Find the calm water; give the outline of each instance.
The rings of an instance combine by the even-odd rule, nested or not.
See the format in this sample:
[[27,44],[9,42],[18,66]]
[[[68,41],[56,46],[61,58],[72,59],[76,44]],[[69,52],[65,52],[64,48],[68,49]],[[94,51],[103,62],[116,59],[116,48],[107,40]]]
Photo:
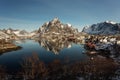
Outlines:
[[68,42],[57,44],[55,43],[57,42],[53,42],[41,41],[37,42],[33,40],[24,40],[26,41],[22,41],[18,43],[14,43],[17,45],[21,46],[23,48],[20,50],[14,51],[5,53],[1,55],[0,56],[0,65],[2,65],[6,66],[9,71],[18,71],[16,70],[20,69],[20,64],[22,61],[24,56],[29,56],[33,54],[31,53],[37,53],[40,59],[41,60],[45,62],[46,63],[52,62],[53,60],[58,59],[62,61],[64,61],[66,57],[67,58],[68,58],[70,62],[81,61],[87,60],[88,58],[89,57],[85,54],[82,53],[85,52],[85,49],[84,49],[82,44],[75,44]]

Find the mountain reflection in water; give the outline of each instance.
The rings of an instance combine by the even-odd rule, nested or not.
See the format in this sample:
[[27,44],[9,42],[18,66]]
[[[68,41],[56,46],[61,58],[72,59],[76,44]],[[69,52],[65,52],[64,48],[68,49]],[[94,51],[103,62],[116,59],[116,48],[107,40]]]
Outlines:
[[65,48],[71,48],[72,44],[73,43],[65,40],[66,41],[60,41],[58,40],[57,42],[50,40],[42,39],[38,41],[40,45],[40,46],[44,47],[47,51],[51,51],[55,54],[59,54],[60,51]]

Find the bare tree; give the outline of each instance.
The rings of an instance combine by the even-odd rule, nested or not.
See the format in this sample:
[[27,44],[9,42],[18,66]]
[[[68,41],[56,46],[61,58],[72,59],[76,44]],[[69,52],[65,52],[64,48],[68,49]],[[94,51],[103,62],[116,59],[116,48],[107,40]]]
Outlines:
[[47,72],[47,70],[45,65],[41,60],[40,62],[38,55],[36,53],[32,53],[34,54],[30,57],[28,57],[24,58],[22,65],[23,69],[23,75],[25,79],[33,79],[31,80],[42,78],[46,76]]

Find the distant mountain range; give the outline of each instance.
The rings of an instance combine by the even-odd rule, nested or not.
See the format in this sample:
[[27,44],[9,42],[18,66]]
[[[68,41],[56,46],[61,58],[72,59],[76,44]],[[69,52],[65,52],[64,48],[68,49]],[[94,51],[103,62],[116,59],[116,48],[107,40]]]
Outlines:
[[10,29],[6,29],[0,30],[0,39],[19,39],[28,38],[36,36],[36,35],[38,31],[37,30],[32,32],[28,32],[24,30],[16,30],[9,28]]
[[111,21],[107,21],[103,22],[91,25],[92,26],[85,26],[82,31],[83,32],[90,34],[95,34],[108,35],[120,34],[120,23],[118,23]]
[[[99,23],[91,25],[92,26],[85,26],[82,31],[82,32],[90,34],[103,35],[111,35],[120,34],[120,23],[118,23],[111,21],[106,21]],[[62,33],[67,34],[65,33],[70,34],[78,33],[78,29],[72,28],[74,27],[70,24],[65,24],[61,23],[61,22],[58,18],[54,18],[54,19],[50,21],[43,24],[38,31],[41,33],[54,33],[52,32],[57,33]]]
[[[40,36],[38,35],[45,34],[49,34],[47,35],[51,34],[51,35],[55,34],[64,35],[79,34],[78,29],[74,28],[73,27],[71,24],[65,24],[61,23],[61,22],[58,18],[54,18],[54,19],[50,21],[43,24],[39,29],[40,30],[31,31],[33,32],[28,32],[24,30],[18,30],[10,29],[12,28],[0,30],[0,39],[13,38],[17,39],[26,38],[35,38]],[[91,25],[92,26],[85,26],[82,31],[84,33],[99,35],[109,35],[120,34],[120,23],[112,22],[114,21],[106,21],[104,22],[103,22]]]

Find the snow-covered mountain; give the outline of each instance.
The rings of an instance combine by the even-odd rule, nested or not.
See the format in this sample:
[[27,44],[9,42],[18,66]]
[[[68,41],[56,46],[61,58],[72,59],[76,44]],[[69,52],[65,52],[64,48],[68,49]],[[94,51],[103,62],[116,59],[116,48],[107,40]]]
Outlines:
[[52,32],[57,33],[74,33],[78,32],[78,30],[74,28],[73,28],[71,24],[65,24],[61,23],[61,22],[58,18],[54,18],[54,19],[50,21],[43,24],[42,27],[41,26],[38,32],[43,34],[44,33],[54,33]]
[[10,37],[9,35],[0,30],[0,39],[6,39]]
[[13,33],[19,37],[24,36],[29,36],[29,33],[27,31],[23,30],[14,30]]
[[16,30],[10,28],[6,29],[0,30],[0,39],[22,39],[31,38],[35,36],[36,36],[36,35],[38,31],[36,30],[37,31],[28,32],[24,30]]
[[90,34],[98,34],[106,35],[110,34],[108,35],[116,34],[120,34],[120,23],[118,23],[111,21],[106,21],[104,22],[103,22],[91,25],[92,26],[85,26],[82,31],[83,32]]

